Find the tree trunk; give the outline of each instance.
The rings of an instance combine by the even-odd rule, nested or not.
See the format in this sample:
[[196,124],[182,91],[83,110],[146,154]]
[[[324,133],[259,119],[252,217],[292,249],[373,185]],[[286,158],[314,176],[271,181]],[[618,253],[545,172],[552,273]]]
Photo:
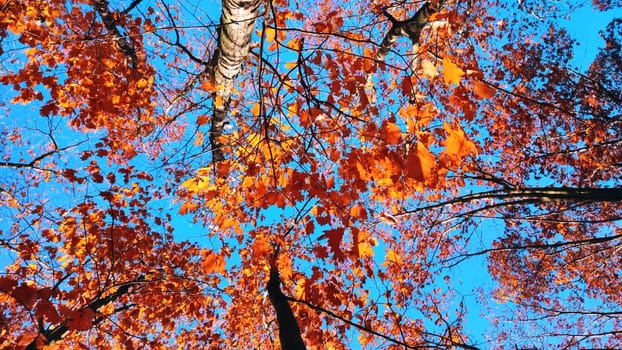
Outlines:
[[267,286],[268,292],[271,302],[275,309],[277,314],[277,319],[279,326],[279,337],[282,349],[283,350],[305,350],[306,348],[300,333],[300,330],[294,315],[290,307],[286,297],[282,292],[280,288],[280,279],[276,264],[273,264],[271,268],[269,281]]
[[222,135],[223,128],[228,110],[235,78],[240,72],[242,63],[249,53],[249,46],[256,19],[259,15],[259,10],[263,0],[222,0],[222,11],[219,35],[219,53],[213,79],[217,89],[213,104],[214,109],[210,134],[210,140],[213,152],[213,162],[224,160],[222,145],[218,138]]

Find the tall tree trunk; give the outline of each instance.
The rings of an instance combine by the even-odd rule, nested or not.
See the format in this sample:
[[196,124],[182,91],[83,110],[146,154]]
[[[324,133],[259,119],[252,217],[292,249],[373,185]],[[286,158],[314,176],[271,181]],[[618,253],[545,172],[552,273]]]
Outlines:
[[270,278],[267,286],[268,292],[271,302],[275,309],[277,314],[277,319],[279,327],[279,338],[282,350],[306,350],[304,342],[301,336],[299,327],[286,297],[282,292],[280,288],[280,282],[281,284],[279,273],[275,263],[271,265]]
[[235,78],[240,72],[242,63],[249,53],[249,46],[256,19],[259,15],[259,10],[263,2],[262,0],[222,0],[222,11],[219,35],[219,53],[214,75],[214,82],[217,88],[217,92],[213,104],[214,109],[210,134],[210,140],[213,151],[213,162],[224,160],[222,145],[218,138],[222,135],[223,128],[228,110]]

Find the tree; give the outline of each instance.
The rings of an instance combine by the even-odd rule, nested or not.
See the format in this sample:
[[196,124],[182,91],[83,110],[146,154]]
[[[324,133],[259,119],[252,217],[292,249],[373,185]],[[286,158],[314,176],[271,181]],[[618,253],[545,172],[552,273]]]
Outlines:
[[[605,43],[587,69],[573,68],[574,43],[559,19],[578,10],[573,1],[371,1],[365,7],[348,2],[223,1],[221,10],[188,1],[7,1],[0,3],[0,41],[2,128],[0,256],[0,348],[174,348],[278,348],[289,339],[306,348],[482,348],[619,347],[622,343],[621,244],[622,191],[620,19],[613,20],[602,34]],[[620,1],[594,1],[594,10],[620,10]],[[486,330],[473,321],[480,306],[490,315]],[[471,275],[481,281],[474,291],[467,282]],[[279,330],[292,329],[287,339]]]

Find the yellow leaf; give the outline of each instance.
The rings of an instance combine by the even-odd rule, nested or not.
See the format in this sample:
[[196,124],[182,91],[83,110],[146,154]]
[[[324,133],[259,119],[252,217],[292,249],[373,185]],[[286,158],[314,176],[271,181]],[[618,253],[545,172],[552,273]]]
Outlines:
[[185,188],[190,192],[197,192],[198,190],[198,180],[195,178],[189,178],[182,183],[181,186]]
[[421,70],[422,75],[429,78],[433,78],[437,76],[438,74],[437,67],[429,60],[423,60],[421,63],[420,72]]
[[361,258],[368,257],[372,257],[374,256],[374,252],[372,247],[369,243],[365,242],[360,242],[362,243],[358,243],[358,247],[359,255]]
[[392,263],[398,265],[402,264],[402,260],[400,256],[393,250],[389,248],[387,248],[387,252],[386,254],[385,261],[382,266],[387,266]]
[[266,27],[264,29],[265,33],[265,37],[268,42],[273,42],[275,39],[276,34],[276,30],[272,28]]
[[446,57],[443,60],[443,67],[442,71],[445,83],[448,85],[453,84],[459,85],[461,78],[464,74],[463,70]]
[[294,295],[296,298],[297,299],[304,299],[305,293],[305,279],[301,279],[300,278],[299,283],[296,284],[294,291]]
[[217,93],[215,97],[214,103],[214,107],[218,109],[222,108],[224,105],[222,95],[219,93]]

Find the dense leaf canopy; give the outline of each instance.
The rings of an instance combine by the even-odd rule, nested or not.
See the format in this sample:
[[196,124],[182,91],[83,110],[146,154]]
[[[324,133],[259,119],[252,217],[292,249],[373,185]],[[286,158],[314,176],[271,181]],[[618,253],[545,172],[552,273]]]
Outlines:
[[[602,32],[603,43],[588,62],[577,63],[576,50],[595,43],[576,43],[564,28],[563,19],[581,10],[575,1],[432,0],[428,1],[217,1],[0,0],[0,289],[0,347],[20,349],[113,348],[179,348],[281,349],[278,330],[287,328],[274,313],[291,307],[307,349],[565,348],[622,346],[622,61],[622,2],[613,0],[581,5],[618,15]],[[273,295],[284,296],[288,302],[277,306]]]

